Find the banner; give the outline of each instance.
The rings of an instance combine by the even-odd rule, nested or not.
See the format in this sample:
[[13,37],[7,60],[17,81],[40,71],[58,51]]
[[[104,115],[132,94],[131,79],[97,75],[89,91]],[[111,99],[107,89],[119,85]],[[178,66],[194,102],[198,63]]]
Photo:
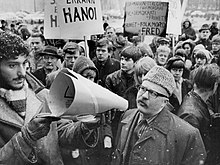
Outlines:
[[129,33],[135,35],[137,35],[141,33],[144,33],[144,35],[155,35],[164,36],[166,33],[167,20],[168,10],[168,3],[166,2],[146,1],[130,1],[125,3],[125,12],[124,29],[125,33]]
[[83,39],[86,35],[89,39],[90,35],[99,34],[103,33],[103,27],[102,16],[100,0],[76,0],[78,1],[72,0],[57,0],[58,17],[60,28],[61,38],[66,39]]
[[47,99],[50,110],[55,117],[59,117],[72,118],[72,116],[89,114],[93,115],[97,113],[101,113],[109,110],[113,108],[116,108],[120,110],[126,110],[128,107],[128,101],[112,92],[105,88],[95,83],[68,69],[62,69],[59,73],[52,84],[50,88],[49,95],[48,99]]
[[44,35],[46,39],[60,39],[60,30],[58,20],[57,6],[55,0],[47,0],[45,1],[44,16]]

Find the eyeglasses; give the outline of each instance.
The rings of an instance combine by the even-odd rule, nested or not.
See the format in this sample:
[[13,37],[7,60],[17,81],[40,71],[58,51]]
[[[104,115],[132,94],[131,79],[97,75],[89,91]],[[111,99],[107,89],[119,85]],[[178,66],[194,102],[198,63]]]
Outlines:
[[149,92],[147,93],[150,94],[151,97],[155,99],[159,96],[162,97],[166,97],[166,98],[168,97],[164,95],[152,90],[148,89],[145,87],[141,85],[138,87],[139,91],[139,92],[142,96],[145,92]]

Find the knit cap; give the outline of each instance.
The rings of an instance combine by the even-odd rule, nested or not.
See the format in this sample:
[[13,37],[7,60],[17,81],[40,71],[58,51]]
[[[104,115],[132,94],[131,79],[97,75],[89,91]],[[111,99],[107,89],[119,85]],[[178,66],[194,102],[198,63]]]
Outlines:
[[79,56],[74,63],[73,67],[73,71],[79,74],[82,74],[84,70],[85,71],[87,69],[91,69],[95,71],[97,76],[96,77],[97,79],[98,75],[98,71],[93,62],[88,58],[84,56]]
[[[163,94],[166,94],[167,97],[170,97],[172,94],[175,88],[175,81],[173,75],[165,68],[161,66],[155,66],[143,77],[143,81],[149,81],[152,85],[157,86],[158,86],[158,90],[159,88]],[[165,93],[163,92],[163,90],[167,92]]]

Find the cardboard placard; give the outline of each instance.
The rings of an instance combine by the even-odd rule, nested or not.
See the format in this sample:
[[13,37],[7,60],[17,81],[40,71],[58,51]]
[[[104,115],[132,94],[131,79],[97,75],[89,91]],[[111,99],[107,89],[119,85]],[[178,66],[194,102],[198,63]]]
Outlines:
[[58,18],[57,5],[55,0],[46,0],[45,3],[45,7],[44,12],[45,10],[44,17],[44,35],[46,39],[60,39],[61,35],[60,37],[60,29],[58,21]]
[[68,39],[83,39],[84,36],[90,37],[90,35],[98,34],[102,34],[103,32],[102,20],[102,16],[100,0],[79,1],[65,0],[57,0],[58,15],[60,27],[61,34],[61,38]]
[[128,107],[128,101],[97,84],[68,69],[62,69],[54,81],[51,86],[48,99],[48,103],[50,110],[54,116],[63,117],[70,116],[70,118],[75,115],[88,114],[92,114],[101,113],[109,110],[115,108],[122,110],[126,110]]
[[182,16],[181,12],[182,13],[181,3],[180,0],[165,0],[163,1],[168,1],[169,3],[169,10],[168,17],[167,30],[167,34],[171,34],[180,35],[181,33],[181,28]]
[[125,14],[124,27],[125,33],[130,33],[136,35],[143,33],[145,33],[145,35],[165,35],[166,33],[167,22],[168,8],[168,2],[147,1],[127,1],[125,5]]

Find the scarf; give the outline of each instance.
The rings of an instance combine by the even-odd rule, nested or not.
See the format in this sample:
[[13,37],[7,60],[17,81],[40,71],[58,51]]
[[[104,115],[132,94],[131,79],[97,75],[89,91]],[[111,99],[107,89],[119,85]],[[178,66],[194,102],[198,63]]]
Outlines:
[[25,115],[26,109],[27,93],[28,85],[26,81],[25,80],[24,87],[20,90],[13,90],[9,89],[9,90],[2,88],[0,88],[0,97],[4,98],[11,108],[15,111],[21,116],[24,117]]

